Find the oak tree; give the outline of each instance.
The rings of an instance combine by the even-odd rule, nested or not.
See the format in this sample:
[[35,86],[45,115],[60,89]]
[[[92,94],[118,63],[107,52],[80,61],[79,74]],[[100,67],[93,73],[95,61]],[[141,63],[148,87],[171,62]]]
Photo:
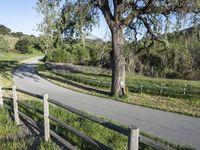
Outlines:
[[[144,37],[149,40],[144,40],[144,47],[149,47],[153,44],[155,40],[165,43],[159,38],[162,33],[176,30],[181,29],[184,25],[189,26],[194,25],[199,23],[199,19],[200,1],[198,0],[71,0],[71,5],[73,5],[75,10],[81,7],[79,5],[87,7],[87,11],[79,11],[78,10],[79,14],[75,13],[79,17],[83,16],[81,22],[81,26],[85,26],[84,21],[87,25],[88,20],[98,19],[100,15],[103,15],[109,27],[112,37],[112,49],[110,53],[111,58],[112,70],[112,80],[111,95],[116,95],[125,94],[125,68],[124,47],[126,39],[138,41],[139,38]],[[62,3],[68,4],[70,0],[63,2],[59,0]]]

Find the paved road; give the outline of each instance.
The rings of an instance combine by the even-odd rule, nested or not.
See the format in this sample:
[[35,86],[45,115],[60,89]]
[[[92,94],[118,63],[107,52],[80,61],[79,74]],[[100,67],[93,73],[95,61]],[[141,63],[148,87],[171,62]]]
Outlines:
[[49,97],[63,103],[86,112],[96,115],[104,116],[120,123],[128,125],[132,124],[140,126],[140,130],[153,134],[166,139],[172,142],[175,142],[180,144],[191,145],[199,150],[200,150],[200,119],[172,113],[151,109],[133,105],[131,105],[99,97],[91,96],[60,87],[51,83],[37,75],[34,69],[34,64],[37,62],[36,58],[28,63],[20,66],[16,69],[14,76],[14,81],[16,85],[20,88],[30,92],[38,94],[49,93]]

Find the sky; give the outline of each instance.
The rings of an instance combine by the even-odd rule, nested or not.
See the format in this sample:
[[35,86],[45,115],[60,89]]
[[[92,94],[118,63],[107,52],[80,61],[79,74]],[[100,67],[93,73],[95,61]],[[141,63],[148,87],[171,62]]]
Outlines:
[[[0,5],[0,24],[2,24],[8,27],[13,31],[11,32],[24,32],[22,33],[31,35],[32,34],[37,36],[40,34],[37,30],[37,27],[40,22],[41,22],[42,18],[37,12],[34,8],[35,6],[36,8],[36,1],[38,0],[1,0]],[[101,17],[100,20],[100,26],[95,27],[92,32],[92,37],[94,37],[104,39],[104,38],[109,35],[105,32],[109,31],[107,26],[105,22],[103,17]]]

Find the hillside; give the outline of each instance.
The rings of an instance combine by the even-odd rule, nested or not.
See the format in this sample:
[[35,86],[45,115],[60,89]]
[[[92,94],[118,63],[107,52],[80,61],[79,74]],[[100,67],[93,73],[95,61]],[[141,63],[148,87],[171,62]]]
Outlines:
[[199,40],[200,26],[190,28],[177,32],[170,33],[160,36],[162,40],[166,42],[166,46],[159,42],[155,41],[153,45],[149,48],[144,48],[144,39],[140,41],[137,45],[135,43],[127,44],[125,53],[127,62],[127,70],[131,73],[141,74],[143,75],[155,77],[177,78],[188,79],[198,80],[199,78],[200,70],[199,72],[200,66],[200,45]]
[[15,37],[11,35],[4,35],[0,34],[0,39],[2,39],[2,38],[7,42],[9,49],[15,49],[15,46],[17,42],[19,39],[18,37]]

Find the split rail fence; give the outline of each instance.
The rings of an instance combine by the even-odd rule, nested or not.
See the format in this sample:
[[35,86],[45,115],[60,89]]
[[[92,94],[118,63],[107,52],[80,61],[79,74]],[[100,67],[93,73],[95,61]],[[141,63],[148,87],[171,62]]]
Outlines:
[[[127,128],[114,124],[105,120],[76,109],[67,105],[61,103],[55,100],[48,98],[48,94],[44,94],[43,96],[35,94],[19,89],[17,89],[15,85],[11,88],[1,88],[0,86],[0,107],[5,107],[13,112],[15,124],[20,125],[20,118],[22,118],[26,120],[36,129],[40,132],[43,133],[45,141],[49,141],[51,137],[52,137],[57,140],[61,144],[68,149],[74,150],[78,148],[67,141],[55,132],[50,129],[50,121],[48,120],[51,120],[65,128],[68,131],[90,143],[100,149],[106,150],[110,150],[113,149],[96,140],[82,132],[68,125],[62,121],[53,116],[49,114],[49,103],[53,104],[57,106],[73,113],[94,122],[114,131],[119,133],[120,134],[127,136],[128,138],[127,144],[128,150],[138,150],[139,148],[139,143],[141,143],[149,146],[156,149],[163,150],[172,150],[174,149],[170,147],[157,142],[153,140],[143,136],[139,134],[139,128],[136,126],[131,125]],[[43,100],[43,110],[37,108],[32,105],[29,104],[19,100],[17,96],[18,92]],[[20,111],[19,111],[18,107],[21,107],[19,106],[25,107],[28,109],[32,110],[36,113],[43,115],[43,123],[42,127],[37,125],[39,124],[38,123],[26,114]],[[1,91],[12,91],[12,97],[7,97],[3,96],[3,92]],[[4,100],[13,102],[11,107],[4,105]]]
[[[126,82],[127,87],[130,92],[141,93],[139,92],[150,94],[167,96],[176,97],[200,97],[200,89],[196,87],[191,86],[186,84],[182,86],[173,86],[169,84],[162,84],[164,83],[157,84],[153,84],[144,82],[138,83],[140,82]],[[77,75],[72,75],[67,73],[63,73],[59,72],[60,73],[54,72],[54,73],[59,76],[53,77],[42,75],[44,76],[51,79],[60,81],[65,83],[66,81],[67,80],[76,82],[92,86],[94,87],[109,88],[111,87],[111,83],[109,80],[107,81],[93,78],[85,77]],[[58,77],[61,75],[63,78]]]

